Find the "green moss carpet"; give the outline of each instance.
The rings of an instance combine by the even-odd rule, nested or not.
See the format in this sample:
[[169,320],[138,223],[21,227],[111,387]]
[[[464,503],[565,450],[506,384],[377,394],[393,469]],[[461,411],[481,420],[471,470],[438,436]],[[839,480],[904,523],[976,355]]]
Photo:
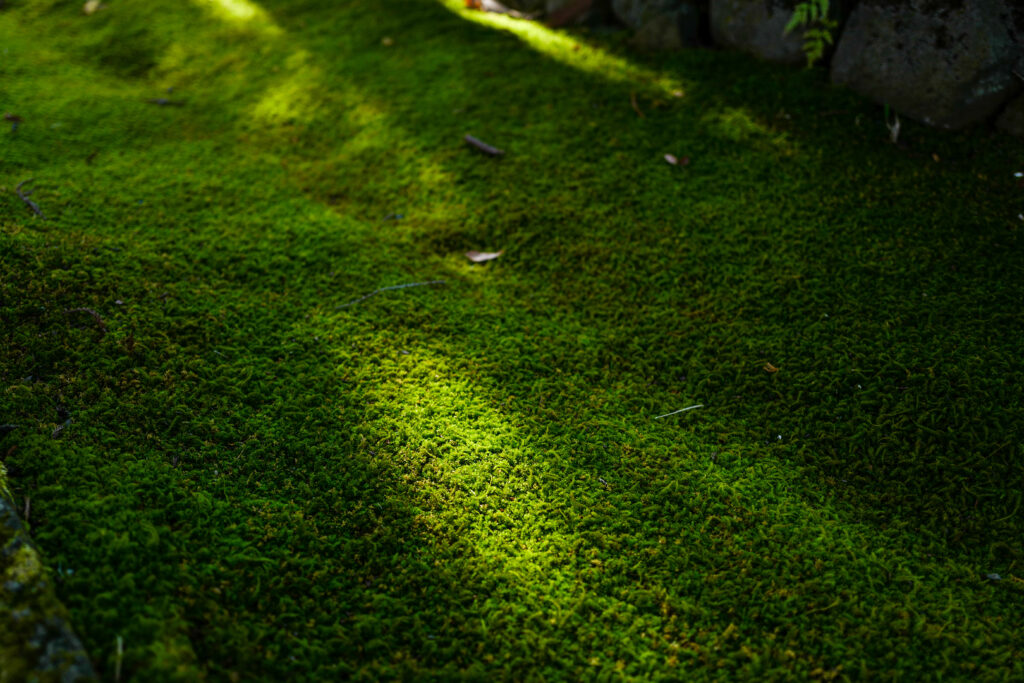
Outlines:
[[[29,499],[31,533],[96,669],[105,680],[167,681],[332,680],[1021,680],[1024,676],[1024,219],[1024,145],[984,129],[944,135],[904,121],[899,145],[890,144],[881,108],[827,85],[823,72],[781,69],[715,50],[641,56],[616,33],[561,31],[429,0],[110,1],[88,16],[79,2],[11,0],[0,13],[0,144],[0,424],[0,452],[19,511]],[[468,133],[506,151],[494,159],[463,143]],[[472,264],[467,251],[505,251],[494,261]]]

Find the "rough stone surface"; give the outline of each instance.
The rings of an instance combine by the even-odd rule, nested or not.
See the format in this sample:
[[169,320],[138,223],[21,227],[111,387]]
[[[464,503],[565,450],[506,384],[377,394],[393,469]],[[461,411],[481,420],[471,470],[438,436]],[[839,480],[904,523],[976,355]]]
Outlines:
[[496,0],[502,5],[510,9],[526,14],[543,13],[545,9],[545,0]]
[[689,2],[682,0],[612,0],[612,8],[615,15],[626,26],[636,31],[635,42],[638,47],[652,50],[675,49],[698,46],[699,42],[700,10],[696,2]]
[[6,471],[0,462],[0,683],[20,683],[24,681],[71,683],[97,680],[89,660],[68,622],[66,610],[56,598],[50,579],[10,499],[6,484]]
[[1024,95],[1019,95],[1009,103],[996,121],[997,128],[1005,132],[1018,137],[1024,137]]
[[1014,40],[1020,28],[1010,0],[864,0],[852,11],[832,61],[832,80],[884,104],[909,117],[940,128],[957,129],[991,116],[1020,86],[1012,71],[1021,65],[1021,45]]
[[[558,25],[590,25],[603,26],[609,24],[612,18],[611,0],[591,0],[588,7],[583,11],[576,15],[568,23]],[[580,0],[545,0],[545,14],[549,22],[564,10],[569,10],[580,3]]]
[[802,46],[803,40],[800,30],[785,34],[785,27],[792,16],[795,0],[711,0],[709,9],[712,36],[717,44],[748,53],[767,61],[786,64],[800,64],[806,61]]

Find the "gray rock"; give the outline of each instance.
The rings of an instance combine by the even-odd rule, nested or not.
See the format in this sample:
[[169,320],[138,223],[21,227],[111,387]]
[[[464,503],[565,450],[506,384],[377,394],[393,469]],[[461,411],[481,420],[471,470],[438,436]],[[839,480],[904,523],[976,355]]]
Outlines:
[[553,14],[573,4],[576,0],[545,0],[544,4],[545,14],[550,17]]
[[1019,95],[1008,104],[996,121],[996,127],[1005,132],[1018,137],[1024,137],[1024,95]]
[[87,655],[68,621],[67,611],[58,600],[40,556],[28,535],[27,529],[18,517],[6,487],[6,471],[0,462],[0,681],[37,681],[41,683],[74,683],[98,680]]
[[991,116],[1020,87],[1012,71],[1021,61],[1021,46],[1014,40],[1019,30],[1011,5],[1015,0],[863,0],[852,12],[839,42],[832,64],[832,81],[844,85],[911,118],[944,129],[958,129]]
[[[581,0],[545,0],[545,12],[547,21],[558,20],[557,26],[570,25],[593,25],[602,26],[608,24],[611,19],[611,0],[592,0],[587,8],[577,13]],[[572,14],[571,19],[564,21],[560,15],[564,10]]]
[[636,31],[634,41],[641,49],[660,50],[693,47],[699,45],[699,34],[700,12],[696,2],[681,0],[612,0],[612,9],[615,15],[623,24]]
[[717,44],[748,53],[767,61],[785,64],[800,64],[805,62],[802,32],[797,30],[787,35],[783,32],[792,15],[795,0],[710,0],[710,20],[712,36]]

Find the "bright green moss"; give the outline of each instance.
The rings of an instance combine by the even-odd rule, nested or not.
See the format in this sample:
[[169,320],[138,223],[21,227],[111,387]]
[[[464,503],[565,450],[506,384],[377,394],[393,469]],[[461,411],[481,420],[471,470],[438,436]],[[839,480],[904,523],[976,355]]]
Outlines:
[[[20,425],[0,442],[15,496],[31,495],[33,534],[99,673],[112,679],[123,638],[122,680],[563,679],[968,678],[1024,678],[1022,611],[1022,294],[1020,143],[977,131],[947,136],[906,124],[907,150],[889,144],[880,110],[826,86],[814,72],[777,70],[736,55],[698,51],[641,58],[622,51],[617,38],[561,33],[423,0],[111,3],[88,18],[77,3],[15,3],[0,15],[2,109],[23,117],[17,131],[0,130],[0,422]],[[35,218],[11,190],[30,176],[47,222]],[[345,309],[338,306],[383,286],[441,279],[444,285],[387,291]],[[497,161],[461,143],[467,132],[507,150]],[[506,249],[498,261],[472,266],[463,252]],[[658,421],[653,417],[697,402],[705,407]]]

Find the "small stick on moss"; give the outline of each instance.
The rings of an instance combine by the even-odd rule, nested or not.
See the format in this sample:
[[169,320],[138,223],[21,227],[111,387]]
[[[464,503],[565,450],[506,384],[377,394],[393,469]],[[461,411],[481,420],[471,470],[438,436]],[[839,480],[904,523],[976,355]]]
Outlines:
[[639,108],[635,91],[630,93],[630,100],[632,107],[637,114],[641,118],[645,118],[644,114]]
[[106,326],[101,316],[94,310],[90,308],[80,307],[81,308],[66,309],[65,314],[80,313],[86,313],[93,317],[96,321],[102,334],[106,334],[107,330]]
[[35,180],[30,178],[19,183],[16,187],[16,192],[21,200],[37,215],[44,220],[46,220],[46,218],[37,204],[29,198],[34,190],[30,190],[22,191],[22,186],[33,183]]
[[30,518],[31,506],[30,496],[26,495],[25,498],[24,516],[24,520],[26,523],[30,522]]
[[152,98],[147,100],[148,103],[154,104],[160,106],[176,106],[180,107],[185,105],[185,101],[176,100],[172,100],[165,98]]
[[653,419],[659,419],[676,414],[694,409],[703,407],[703,403],[690,406],[662,415],[657,416]]
[[445,280],[433,280],[431,281],[417,282],[391,286],[380,288],[364,296],[344,304],[337,306],[335,310],[342,309],[363,301],[385,291],[401,289],[413,287],[440,284],[444,284]]
[[471,135],[467,134],[464,138],[465,142],[483,152],[491,156],[500,156],[504,154],[504,151],[488,144]]
[[120,683],[124,650],[123,637],[119,635],[116,638],[116,649],[115,672],[115,683]]

